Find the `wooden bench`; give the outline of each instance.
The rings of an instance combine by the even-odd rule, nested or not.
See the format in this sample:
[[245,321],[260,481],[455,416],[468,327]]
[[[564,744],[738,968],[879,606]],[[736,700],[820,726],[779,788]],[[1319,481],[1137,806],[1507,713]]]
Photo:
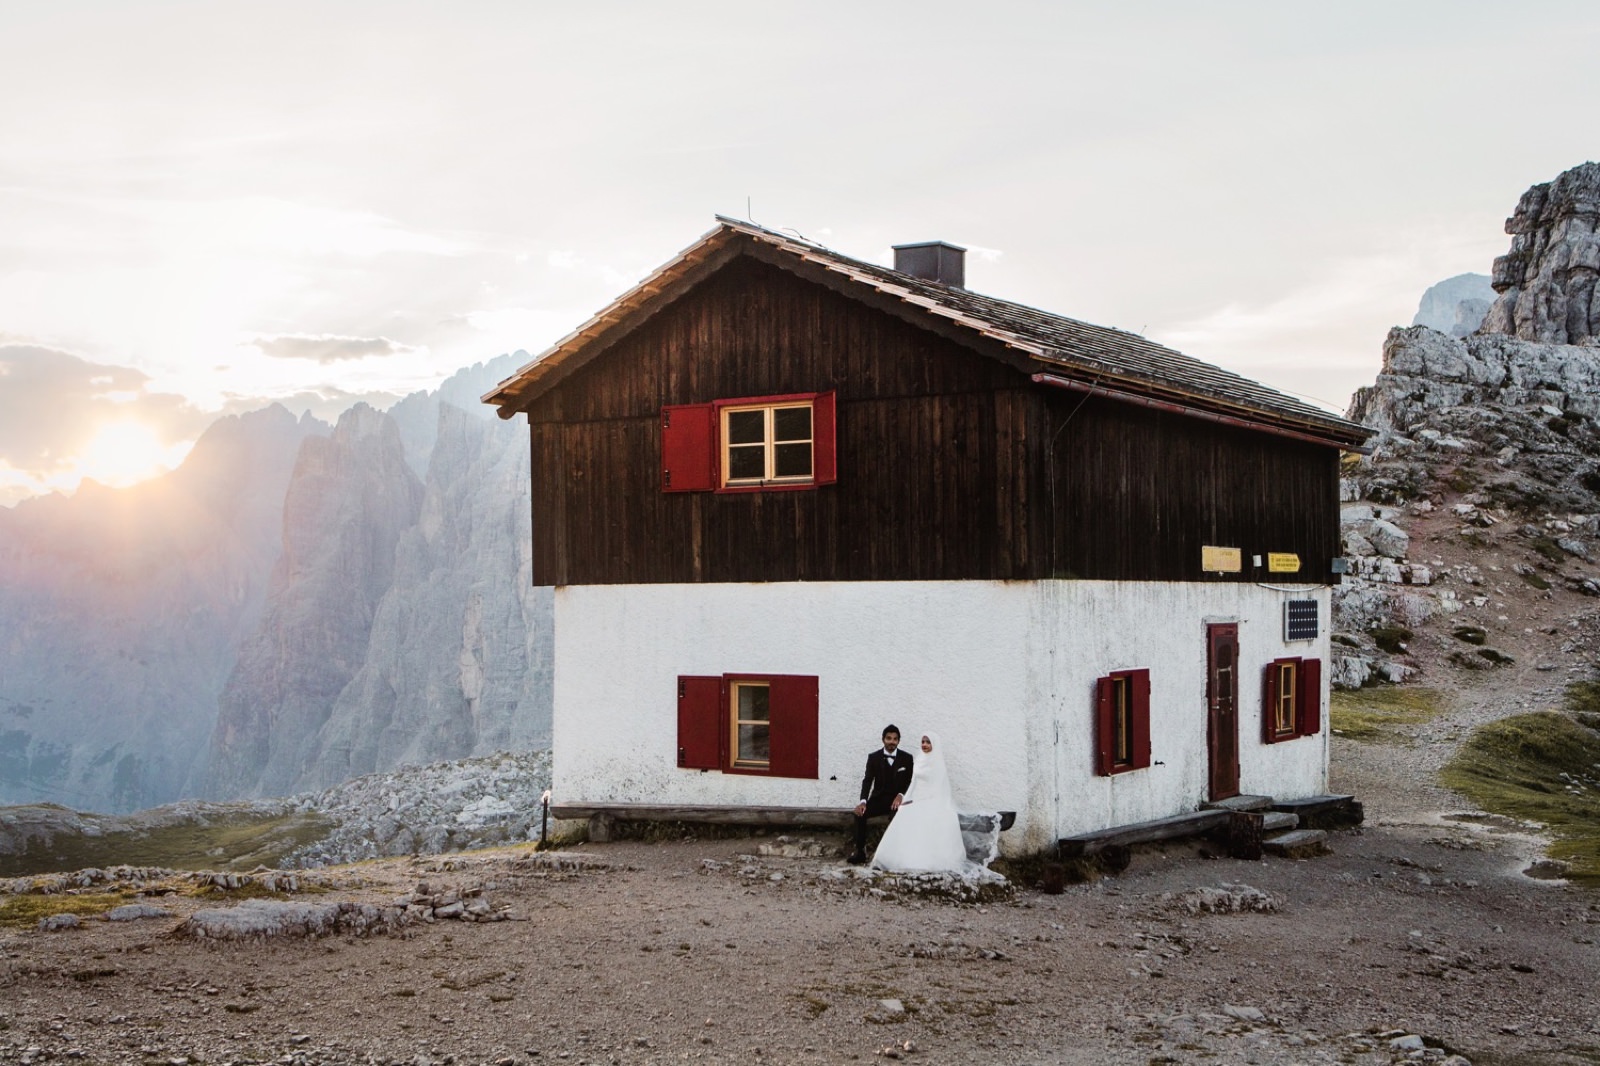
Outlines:
[[[605,842],[612,840],[615,823],[620,821],[707,824],[760,827],[806,827],[845,831],[853,826],[854,815],[852,809],[771,806],[669,805],[610,803],[598,804],[551,805],[551,817],[566,819],[587,819],[590,841]],[[1001,832],[1010,829],[1015,819],[1015,812],[999,811]],[[875,824],[887,821],[887,816],[875,816],[868,821]]]
[[710,824],[761,827],[807,827],[846,830],[853,824],[853,815],[850,809],[826,808],[690,805],[618,804],[552,805],[550,814],[556,818],[587,819],[589,840],[596,842],[607,842],[613,839],[615,825],[618,821]]

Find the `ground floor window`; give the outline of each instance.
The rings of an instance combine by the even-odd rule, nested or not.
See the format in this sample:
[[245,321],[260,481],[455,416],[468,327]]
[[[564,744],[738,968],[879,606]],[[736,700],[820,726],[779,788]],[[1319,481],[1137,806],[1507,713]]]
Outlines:
[[771,684],[763,681],[733,681],[729,683],[730,697],[730,748],[734,766],[749,769],[769,769],[771,746]]
[[1321,663],[1319,659],[1281,658],[1269,663],[1265,671],[1263,707],[1263,740],[1268,744],[1319,734],[1321,726]]
[[1098,680],[1096,687],[1097,774],[1110,775],[1148,767],[1151,763],[1149,695],[1150,691],[1149,671],[1145,669],[1117,671]]
[[677,685],[678,723],[677,765],[682,768],[784,777],[817,778],[818,757],[818,677],[805,675],[764,675],[731,673],[722,675],[679,676]]

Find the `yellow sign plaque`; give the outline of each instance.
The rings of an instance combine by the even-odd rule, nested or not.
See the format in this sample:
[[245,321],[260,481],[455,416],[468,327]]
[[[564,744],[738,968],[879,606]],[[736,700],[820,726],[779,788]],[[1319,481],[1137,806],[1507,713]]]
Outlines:
[[1225,573],[1236,573],[1242,571],[1242,560],[1241,549],[1234,547],[1208,546],[1202,546],[1202,569],[1207,572]]
[[1289,553],[1268,553],[1267,558],[1269,572],[1276,573],[1298,573],[1301,568],[1300,560],[1297,554]]

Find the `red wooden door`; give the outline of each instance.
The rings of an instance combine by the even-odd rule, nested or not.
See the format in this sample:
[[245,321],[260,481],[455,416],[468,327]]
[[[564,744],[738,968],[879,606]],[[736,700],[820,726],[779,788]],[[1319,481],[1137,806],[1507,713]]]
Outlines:
[[1239,795],[1239,738],[1237,654],[1238,648],[1238,628],[1236,623],[1207,625],[1208,665],[1207,686],[1208,718],[1209,799],[1215,801]]

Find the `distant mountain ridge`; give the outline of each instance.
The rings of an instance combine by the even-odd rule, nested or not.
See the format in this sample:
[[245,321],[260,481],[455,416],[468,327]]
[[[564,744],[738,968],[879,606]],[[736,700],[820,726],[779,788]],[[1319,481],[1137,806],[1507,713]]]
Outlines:
[[358,404],[335,427],[276,407],[219,421],[204,434],[183,466],[162,478],[122,491],[87,485],[77,495],[26,501],[0,518],[0,805],[46,801],[108,812],[132,811],[189,796],[254,797],[333,785],[352,775],[548,742],[550,651],[549,599],[531,587],[526,433],[474,401],[528,358],[520,352],[462,370],[434,391],[411,394],[386,413]]
[[114,490],[87,482],[74,497],[44,496],[0,513],[0,803],[42,800],[109,810],[128,810],[178,799],[204,753],[216,714],[216,697],[233,666],[238,645],[257,626],[265,603],[267,577],[281,549],[281,503],[300,446],[329,432],[328,425],[277,406],[216,421],[198,440],[188,460],[175,472],[131,488]]

